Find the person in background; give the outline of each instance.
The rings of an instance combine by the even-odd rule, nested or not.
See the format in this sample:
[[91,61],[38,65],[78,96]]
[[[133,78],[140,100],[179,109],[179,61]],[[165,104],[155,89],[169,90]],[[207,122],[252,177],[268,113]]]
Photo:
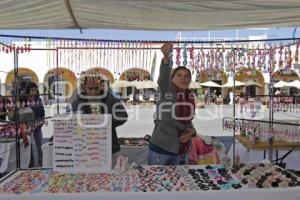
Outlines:
[[[241,91],[239,98],[240,109],[240,113],[243,113],[246,102],[246,98],[244,93],[242,92]],[[246,108],[245,109],[246,111]]]
[[7,101],[5,97],[2,97],[0,94],[0,121],[5,121],[6,119],[7,113],[7,109],[6,107]]
[[[42,126],[44,125],[45,111],[44,106],[41,99],[39,95],[38,87],[34,82],[30,82],[27,86],[25,90],[25,94],[27,95],[27,106],[29,106],[32,110],[34,114],[33,131],[33,136],[37,150],[39,167],[42,167],[43,157],[42,147],[43,141]],[[33,167],[34,165],[34,157],[33,148],[31,148],[31,157],[29,167]]]
[[156,107],[155,119],[154,120],[155,125],[149,145],[148,164],[151,165],[179,165],[185,160],[184,155],[187,153],[187,149],[192,138],[196,133],[192,123],[195,111],[195,102],[194,97],[188,87],[191,81],[191,72],[186,67],[180,66],[174,69],[173,73],[171,73],[172,65],[172,59],[170,55],[172,51],[173,45],[170,43],[166,43],[160,48],[164,56],[161,63],[158,81],[159,89],[159,98]]
[[[127,111],[119,99],[114,96],[112,92],[109,88],[108,83],[101,75],[90,75],[86,74],[80,79],[82,80],[81,89],[78,89],[81,95],[79,96],[78,94],[72,97],[72,108],[73,112],[76,112],[84,114],[98,113],[103,114],[112,114],[112,164],[114,165],[119,155],[120,147],[118,140],[116,128],[122,125],[127,121],[128,117]],[[105,109],[100,105],[105,105],[107,109]]]

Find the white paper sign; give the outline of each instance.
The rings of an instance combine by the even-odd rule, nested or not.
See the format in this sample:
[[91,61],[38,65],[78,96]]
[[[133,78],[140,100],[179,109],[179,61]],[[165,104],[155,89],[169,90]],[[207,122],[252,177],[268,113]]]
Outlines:
[[69,173],[86,172],[106,172],[111,171],[112,167],[112,156],[111,119],[111,114],[83,114],[77,115],[61,114],[55,116],[53,126],[54,133],[53,144],[53,167],[54,171]]

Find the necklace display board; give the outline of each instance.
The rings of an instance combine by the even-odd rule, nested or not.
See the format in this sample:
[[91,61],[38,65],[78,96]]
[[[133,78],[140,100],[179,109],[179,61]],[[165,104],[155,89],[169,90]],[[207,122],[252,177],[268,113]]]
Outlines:
[[112,153],[111,146],[111,122],[111,114],[76,114],[72,115],[64,114],[55,115],[53,126],[54,134],[53,145],[53,163],[54,171],[69,173],[88,172],[106,172],[111,170],[111,157]]

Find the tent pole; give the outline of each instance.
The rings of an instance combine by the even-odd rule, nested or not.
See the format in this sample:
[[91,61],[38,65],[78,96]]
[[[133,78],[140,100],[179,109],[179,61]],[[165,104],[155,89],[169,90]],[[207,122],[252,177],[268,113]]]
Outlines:
[[58,92],[58,86],[59,88],[58,79],[58,70],[59,60],[58,49],[56,49],[56,83],[55,81],[56,86],[55,90],[56,96],[57,100],[56,98],[57,108],[57,114],[59,114],[59,98],[60,94]]
[[19,126],[19,122],[20,124],[19,117],[19,110],[18,103],[16,103],[20,100],[19,87],[19,81],[18,58],[18,50],[14,51],[14,73],[15,79],[14,92],[13,96],[14,96],[13,100],[15,101],[15,120],[16,138],[16,168],[19,169],[20,169],[21,165],[20,164],[20,143]]

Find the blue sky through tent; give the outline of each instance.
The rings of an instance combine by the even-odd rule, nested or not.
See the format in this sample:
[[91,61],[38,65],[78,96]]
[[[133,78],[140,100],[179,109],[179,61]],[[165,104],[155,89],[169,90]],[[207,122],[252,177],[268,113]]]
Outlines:
[[[174,40],[179,31],[146,31],[126,30],[104,29],[83,29],[83,34],[78,30],[73,29],[63,30],[53,30],[0,30],[0,34],[19,35],[33,36],[52,37],[65,37],[82,38],[101,39],[124,40]],[[260,36],[267,35],[267,38],[285,38],[300,37],[300,30],[295,32],[295,27],[290,27],[286,28],[280,28],[260,29],[262,28],[254,29],[225,30],[203,31],[181,31],[181,37],[190,39],[195,38],[229,38],[233,39],[240,38],[247,39],[251,36]]]

